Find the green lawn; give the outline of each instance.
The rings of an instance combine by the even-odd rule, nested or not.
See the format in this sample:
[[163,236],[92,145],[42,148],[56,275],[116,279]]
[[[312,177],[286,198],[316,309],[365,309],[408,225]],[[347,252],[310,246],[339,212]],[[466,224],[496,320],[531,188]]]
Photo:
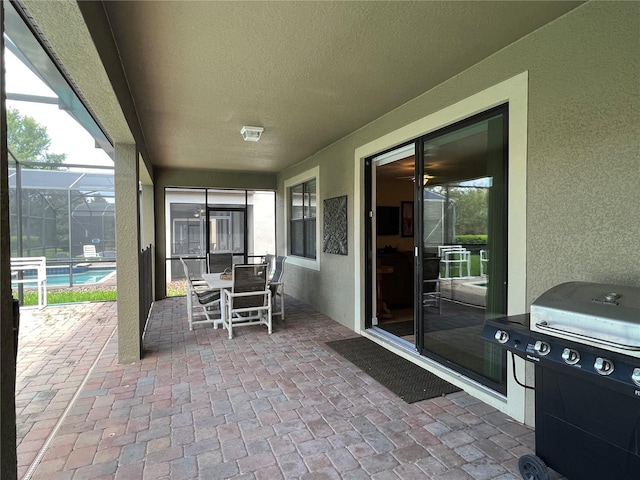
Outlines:
[[[470,255],[470,275],[475,277],[480,276],[480,255]],[[458,269],[457,265],[451,269],[458,275]],[[444,266],[445,265],[441,264],[441,274],[444,275]],[[466,266],[463,270],[463,274],[466,274]]]
[[[115,290],[107,290],[105,291],[74,292],[64,291],[57,292],[53,291],[47,293],[47,304],[58,304],[71,303],[86,302],[109,301],[116,300],[117,295]],[[24,292],[24,306],[34,306],[38,304],[38,299],[37,292],[34,291]]]
[[[71,291],[49,291],[47,294],[47,304],[60,304],[86,302],[113,301],[117,299],[117,291],[113,290],[79,291],[75,292]],[[167,296],[182,296],[186,295],[186,290],[183,281],[182,286],[178,285],[173,285],[167,288]],[[24,293],[24,306],[34,306],[38,304],[37,291],[29,291]]]

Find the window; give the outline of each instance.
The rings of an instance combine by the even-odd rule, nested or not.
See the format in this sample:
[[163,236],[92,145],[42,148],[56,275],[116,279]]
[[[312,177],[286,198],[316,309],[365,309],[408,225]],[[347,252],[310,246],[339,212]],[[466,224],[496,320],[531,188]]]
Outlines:
[[295,185],[290,188],[289,207],[290,217],[290,252],[292,255],[315,259],[316,255],[316,193],[317,187],[315,177],[302,183]]

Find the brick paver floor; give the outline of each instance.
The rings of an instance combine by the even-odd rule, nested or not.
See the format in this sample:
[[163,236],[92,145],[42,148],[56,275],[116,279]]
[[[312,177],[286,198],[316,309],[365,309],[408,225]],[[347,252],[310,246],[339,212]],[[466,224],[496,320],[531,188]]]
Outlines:
[[117,336],[112,335],[116,322],[115,302],[48,308],[31,314],[29,334],[44,333],[48,324],[61,327],[43,338],[27,341],[26,324],[22,325],[18,401],[18,434],[21,477],[51,480],[223,479],[228,478],[266,480],[285,479],[439,479],[443,480],[518,479],[517,457],[533,451],[534,431],[463,392],[410,404],[406,403],[326,346],[326,341],[355,336],[352,331],[307,306],[288,297],[286,323],[276,319],[272,336],[261,325],[234,330],[234,338],[230,341],[223,330],[202,325],[189,332],[184,297],[155,302],[144,342],[146,353],[141,362],[122,366],[117,361]]
[[72,402],[79,393],[82,385],[107,342],[115,331],[117,320],[115,302],[89,303],[47,307],[41,310],[21,308],[16,386],[16,417],[18,468],[19,478],[24,478],[30,466],[36,464]]

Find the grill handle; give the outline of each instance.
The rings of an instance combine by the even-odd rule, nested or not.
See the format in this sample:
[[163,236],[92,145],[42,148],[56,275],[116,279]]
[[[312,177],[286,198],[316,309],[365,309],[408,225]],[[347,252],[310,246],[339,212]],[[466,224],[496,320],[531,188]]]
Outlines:
[[572,338],[599,344],[604,346],[628,350],[629,351],[640,351],[640,346],[634,345],[628,345],[608,340],[600,339],[586,335],[573,332],[550,326],[547,322],[536,322],[536,327],[543,331],[547,331],[560,334]]

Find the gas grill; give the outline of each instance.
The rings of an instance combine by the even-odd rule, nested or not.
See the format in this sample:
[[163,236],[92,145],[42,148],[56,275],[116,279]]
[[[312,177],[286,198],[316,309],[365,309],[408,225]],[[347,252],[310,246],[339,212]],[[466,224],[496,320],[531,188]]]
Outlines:
[[519,460],[520,472],[525,480],[542,480],[548,478],[546,465],[572,480],[640,480],[640,288],[581,282],[569,282],[554,287],[543,294],[532,304],[530,314],[487,320],[482,337],[535,364],[535,426],[536,456],[526,455]]

